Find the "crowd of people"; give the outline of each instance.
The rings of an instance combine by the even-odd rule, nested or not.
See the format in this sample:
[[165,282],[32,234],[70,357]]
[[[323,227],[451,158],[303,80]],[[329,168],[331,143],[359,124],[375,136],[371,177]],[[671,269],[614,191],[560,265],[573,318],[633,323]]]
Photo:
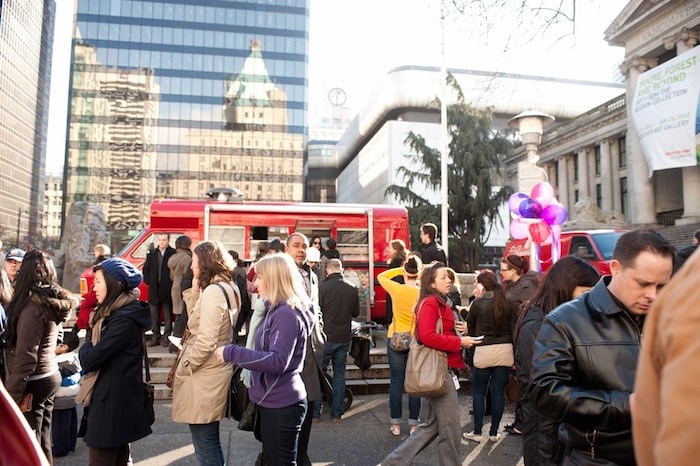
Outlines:
[[[352,338],[351,323],[361,313],[357,288],[347,280],[335,241],[293,232],[282,242],[260,242],[256,259],[246,272],[236,252],[213,240],[194,245],[188,236],[177,237],[172,248],[169,234],[158,235],[141,272],[130,262],[111,256],[107,245],[95,245],[94,286],[80,304],[59,285],[52,259],[40,251],[9,250],[0,269],[0,330],[3,346],[1,381],[25,417],[48,461],[75,450],[76,436],[83,436],[89,451],[89,464],[127,465],[132,461],[131,444],[151,433],[141,364],[149,345],[163,345],[178,353],[172,376],[172,421],[188,425],[198,465],[224,465],[219,423],[227,415],[232,377],[240,377],[257,412],[256,438],[261,441],[260,465],[311,464],[309,449],[313,423],[321,419],[324,402],[334,423],[343,421],[346,362]],[[695,304],[700,256],[694,253],[700,240],[699,229],[691,246],[678,252],[656,230],[632,230],[620,236],[613,253],[609,276],[601,276],[588,260],[574,256],[563,257],[543,275],[528,270],[528,261],[513,255],[501,259],[500,274],[486,269],[476,272],[472,295],[462,303],[457,274],[448,266],[433,223],[421,226],[422,251],[409,251],[401,240],[391,240],[378,282],[386,290],[390,307],[386,349],[390,372],[388,435],[402,436],[404,388],[412,340],[445,354],[450,380],[446,391],[424,399],[408,394],[407,436],[380,464],[411,464],[416,456],[437,438],[437,464],[461,465],[462,442],[497,442],[506,433],[521,436],[524,465],[690,465],[699,449],[691,406],[697,391],[693,368],[698,367]],[[471,378],[472,428],[463,432],[458,399],[459,377],[467,373]],[[508,384],[517,383],[516,422],[501,428]],[[80,311],[73,332],[61,329],[74,309]],[[139,299],[142,280],[149,288],[148,304]],[[79,347],[78,330],[87,329],[86,341]],[[76,405],[84,405],[79,430]]]

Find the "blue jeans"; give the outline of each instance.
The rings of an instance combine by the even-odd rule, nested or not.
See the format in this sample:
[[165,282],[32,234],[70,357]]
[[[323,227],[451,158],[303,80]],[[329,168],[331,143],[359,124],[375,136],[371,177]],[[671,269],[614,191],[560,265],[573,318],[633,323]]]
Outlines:
[[[387,355],[390,368],[390,395],[389,393],[391,423],[396,424],[400,423],[402,416],[402,408],[404,388],[404,383],[408,352],[395,352],[387,345]],[[408,425],[417,425],[420,412],[421,404],[420,397],[408,396],[409,415]]]
[[[333,397],[331,405],[331,414],[333,418],[340,418],[344,412],[343,408],[343,404],[345,388],[345,375],[348,351],[349,353],[350,343],[342,343],[326,342],[324,352],[321,368],[324,374],[329,363],[332,363],[333,373],[332,387],[333,389]],[[314,409],[314,417],[320,417],[321,409],[321,402],[316,402]]]
[[303,420],[307,410],[307,401],[304,399],[290,406],[282,408],[268,408],[260,407],[260,423],[265,464],[271,465],[296,464],[299,437]]
[[203,466],[224,466],[224,458],[219,436],[219,421],[206,424],[189,424],[193,444],[198,465]]
[[510,367],[500,366],[481,369],[474,367],[472,375],[473,393],[473,406],[474,432],[478,434],[482,434],[486,392],[490,382],[490,390],[492,398],[492,420],[489,435],[497,435],[505,404],[505,389],[510,371]]

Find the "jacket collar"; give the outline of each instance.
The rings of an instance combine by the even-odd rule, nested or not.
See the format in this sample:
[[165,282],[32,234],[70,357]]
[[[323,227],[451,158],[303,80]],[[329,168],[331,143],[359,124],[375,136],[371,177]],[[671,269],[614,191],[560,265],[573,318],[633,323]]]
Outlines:
[[612,278],[611,276],[604,276],[599,281],[591,290],[588,295],[593,308],[600,313],[607,315],[611,315],[623,312],[629,312],[610,292],[607,288]]

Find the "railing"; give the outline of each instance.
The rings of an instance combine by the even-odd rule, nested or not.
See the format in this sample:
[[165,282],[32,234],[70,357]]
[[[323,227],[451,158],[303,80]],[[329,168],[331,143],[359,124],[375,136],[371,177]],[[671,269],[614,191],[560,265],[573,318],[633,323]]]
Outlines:
[[662,225],[667,226],[675,225],[675,221],[681,218],[683,214],[683,209],[677,210],[657,213],[656,219],[658,224]]

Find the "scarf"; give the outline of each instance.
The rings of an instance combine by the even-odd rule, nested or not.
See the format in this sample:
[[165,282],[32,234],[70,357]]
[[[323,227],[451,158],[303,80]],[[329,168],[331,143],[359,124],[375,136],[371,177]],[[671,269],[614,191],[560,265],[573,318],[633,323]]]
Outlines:
[[[92,329],[92,336],[91,341],[94,348],[99,343],[104,322],[111,314],[115,310],[119,309],[139,299],[140,293],[137,288],[125,292],[119,295],[110,305],[98,308],[91,317]],[[76,397],[76,403],[89,406],[94,388],[99,375],[100,369],[85,374],[81,381],[79,391]]]

